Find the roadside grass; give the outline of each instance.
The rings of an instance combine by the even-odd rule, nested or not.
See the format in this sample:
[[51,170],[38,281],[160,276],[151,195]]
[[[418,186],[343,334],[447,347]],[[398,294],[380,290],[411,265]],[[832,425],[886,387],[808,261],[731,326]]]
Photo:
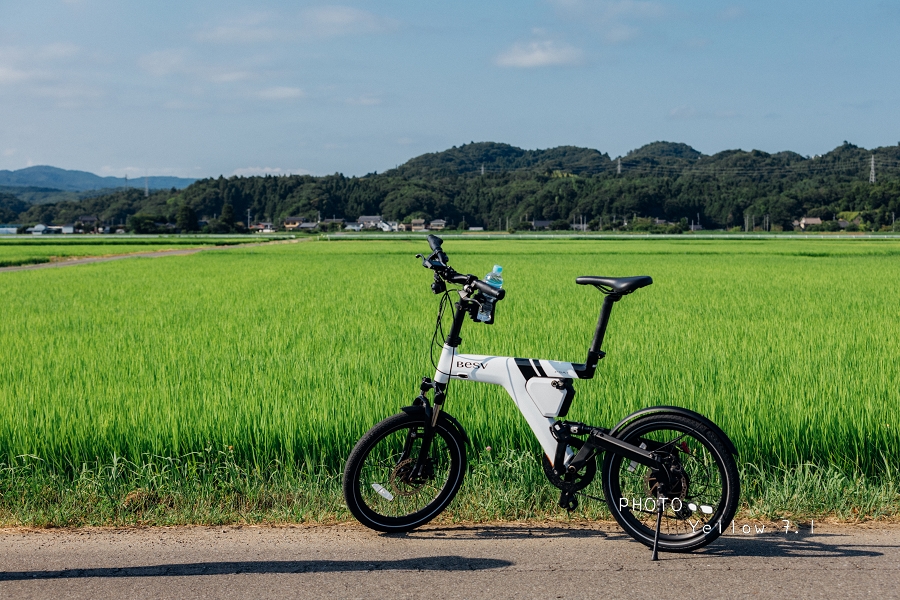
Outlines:
[[[0,522],[43,526],[320,521],[348,519],[340,494],[340,470],[354,443],[370,426],[412,401],[420,377],[434,374],[428,354],[437,301],[427,288],[431,278],[414,257],[425,242],[360,240],[252,247],[149,261],[120,261],[62,269],[3,273],[0,289],[0,463]],[[900,307],[900,241],[711,240],[585,241],[451,240],[444,245],[456,269],[481,274],[502,263],[508,292],[493,326],[465,324],[461,352],[582,361],[597,319],[601,296],[572,282],[577,275],[652,275],[655,283],[616,304],[596,379],[576,382],[577,395],[568,418],[608,427],[639,407],[662,404],[685,406],[707,415],[727,432],[741,452],[744,516],[774,518],[894,519],[900,514],[896,464],[900,464]],[[473,441],[468,482],[444,517],[452,521],[568,518],[555,505],[558,495],[542,478],[533,438],[507,395],[498,388],[453,382],[446,409],[460,420]],[[601,504],[585,500],[579,510],[583,518],[608,518]]]
[[[52,472],[36,457],[23,456],[0,466],[0,525],[41,527],[210,525],[228,524],[329,523],[353,520],[342,501],[340,473],[314,465],[287,465],[277,462],[267,466],[250,468],[235,461],[232,451],[207,449],[182,458],[148,456],[136,462],[114,456],[109,462],[84,463],[76,474]],[[805,465],[764,471],[749,463],[741,466],[742,500],[736,519],[775,521],[787,518],[795,522],[826,519],[846,522],[895,521],[900,517],[900,478],[895,468],[887,477],[869,478],[828,466]],[[478,522],[611,520],[598,479],[583,491],[594,498],[580,497],[579,507],[570,514],[558,506],[559,491],[548,483],[541,472],[537,455],[511,451],[500,457],[484,451],[470,457],[471,464],[462,489],[446,511],[437,519],[438,523]]]

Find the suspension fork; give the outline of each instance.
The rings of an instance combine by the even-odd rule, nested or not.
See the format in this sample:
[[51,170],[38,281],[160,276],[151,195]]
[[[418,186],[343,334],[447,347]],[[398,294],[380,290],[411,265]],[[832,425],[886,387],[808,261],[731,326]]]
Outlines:
[[[417,437],[421,439],[421,445],[413,472],[413,476],[419,477],[423,475],[429,459],[430,449],[436,433],[436,426],[446,395],[447,383],[438,382],[424,377],[420,386],[420,394],[413,403],[424,406],[426,415],[424,431],[421,435],[414,431],[410,431],[407,437],[401,457],[401,461],[408,459],[412,449],[413,440]],[[429,390],[433,390],[433,404],[429,402],[426,395]]]
[[[427,464],[431,446],[435,435],[437,422],[444,402],[446,398],[446,391],[450,380],[449,375],[452,368],[452,357],[461,342],[460,334],[463,323],[471,304],[468,300],[461,299],[455,306],[452,324],[444,344],[437,372],[434,380],[423,378],[420,387],[420,395],[415,399],[414,404],[424,406],[426,415],[424,432],[421,438],[422,443],[414,472],[414,476],[421,476]],[[413,432],[409,433],[405,446],[402,460],[406,460],[411,449]],[[429,403],[427,396],[428,390],[433,390],[433,403]],[[440,371],[442,366],[446,371]]]

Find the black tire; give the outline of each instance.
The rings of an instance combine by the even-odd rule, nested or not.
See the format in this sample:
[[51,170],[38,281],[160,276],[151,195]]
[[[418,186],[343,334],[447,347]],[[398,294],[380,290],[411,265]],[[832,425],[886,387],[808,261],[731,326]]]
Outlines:
[[[377,424],[360,439],[348,458],[343,477],[343,494],[349,510],[364,525],[378,531],[393,533],[409,531],[428,522],[441,513],[452,500],[462,484],[466,468],[465,435],[441,415],[435,429],[435,435],[429,452],[431,473],[421,478],[410,478],[410,467],[416,464],[421,446],[420,434],[425,431],[425,410],[411,414],[401,413],[390,417]],[[410,450],[404,460],[403,451],[408,441]]]
[[[730,526],[738,506],[740,491],[738,471],[733,457],[717,434],[698,421],[685,416],[668,414],[653,414],[636,419],[615,436],[634,445],[645,444],[649,450],[671,450],[686,476],[678,484],[680,488],[664,506],[659,539],[659,549],[674,552],[686,552],[708,545]],[[655,479],[650,468],[618,455],[607,452],[602,469],[603,490],[611,513],[624,530],[638,541],[652,548],[657,515],[654,504],[646,498],[655,498]]]

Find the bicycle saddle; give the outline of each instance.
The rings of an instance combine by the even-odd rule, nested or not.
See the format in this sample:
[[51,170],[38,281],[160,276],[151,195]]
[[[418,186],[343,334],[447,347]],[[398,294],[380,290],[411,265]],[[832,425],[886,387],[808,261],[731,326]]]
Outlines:
[[638,289],[649,285],[653,283],[652,278],[648,276],[620,277],[619,278],[595,276],[582,276],[576,278],[576,283],[580,285],[592,285],[598,287],[611,289],[614,294],[628,294]]

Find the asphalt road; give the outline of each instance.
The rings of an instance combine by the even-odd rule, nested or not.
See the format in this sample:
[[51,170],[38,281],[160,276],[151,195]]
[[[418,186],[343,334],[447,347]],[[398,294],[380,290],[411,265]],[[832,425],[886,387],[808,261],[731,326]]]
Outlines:
[[691,554],[661,554],[660,562],[650,563],[650,552],[608,524],[560,525],[503,525],[431,527],[406,535],[382,536],[358,526],[171,528],[25,531],[0,530],[0,598],[393,598],[687,598],[764,597],[852,599],[900,597],[900,527],[867,528],[846,526],[774,532],[743,534],[738,522],[735,535],[730,532],[707,549]]

